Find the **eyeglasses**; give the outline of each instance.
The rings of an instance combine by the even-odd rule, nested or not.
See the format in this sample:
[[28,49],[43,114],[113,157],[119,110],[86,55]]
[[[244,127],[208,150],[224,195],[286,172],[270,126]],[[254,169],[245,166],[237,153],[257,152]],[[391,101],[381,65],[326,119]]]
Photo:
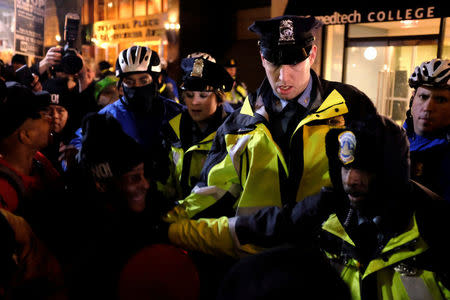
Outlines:
[[153,81],[151,76],[144,76],[136,79],[126,78],[123,79],[123,84],[127,87],[135,87],[144,86],[149,84]]

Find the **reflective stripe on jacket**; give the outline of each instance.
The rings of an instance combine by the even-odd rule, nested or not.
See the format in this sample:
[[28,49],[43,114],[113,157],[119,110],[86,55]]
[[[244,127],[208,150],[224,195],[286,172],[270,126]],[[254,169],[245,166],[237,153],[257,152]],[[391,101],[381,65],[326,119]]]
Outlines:
[[[439,281],[433,272],[428,270],[418,270],[410,263],[419,255],[427,251],[429,247],[420,235],[415,216],[414,216],[411,222],[410,228],[405,232],[390,239],[381,252],[380,256],[370,261],[365,270],[362,269],[359,262],[353,258],[343,258],[341,253],[334,253],[326,252],[331,262],[341,274],[342,279],[346,282],[350,289],[352,295],[352,299],[357,300],[361,299],[361,291],[366,278],[370,275],[376,276],[376,280],[378,293],[378,299],[415,299],[428,300],[449,299],[450,293]],[[323,230],[337,237],[350,245],[356,246],[346,232],[344,228],[334,213],[322,226]]]
[[[257,123],[253,130],[241,134],[238,132],[225,134],[223,138],[226,144],[227,154],[209,170],[207,186],[195,188],[193,193],[182,201],[190,218],[220,200],[228,192],[238,201],[227,204],[235,210],[232,216],[249,214],[263,207],[270,206],[282,206],[280,171],[288,178],[289,174],[286,162],[280,149],[273,139],[269,130],[264,123]],[[325,136],[330,128],[329,121],[337,118],[348,111],[345,101],[337,91],[333,91],[323,102],[317,111],[303,119],[298,125],[293,135],[303,130],[303,147],[309,151],[303,151],[304,159],[304,174],[300,183],[296,200],[299,201],[305,197],[319,192],[321,187],[330,185],[328,170],[328,162],[325,151]],[[241,114],[251,116],[255,115],[247,98],[241,110]],[[325,119],[326,123],[313,124],[314,121],[323,121]]]
[[[215,130],[197,144],[193,145],[184,151],[181,145],[171,145],[172,152],[170,154],[171,160],[175,166],[174,170],[175,184],[177,189],[181,195],[187,195],[195,185],[198,182],[190,182],[194,179],[199,179],[202,168],[212,144],[212,142],[216,134]],[[181,132],[180,127],[182,115],[181,113],[168,122],[179,140],[181,140]]]
[[[254,253],[259,250],[251,245],[238,249],[238,243],[232,239],[229,229],[228,217],[239,215],[248,215],[266,206],[282,206],[280,172],[288,177],[288,168],[280,149],[273,139],[269,130],[264,123],[257,123],[253,130],[241,134],[237,132],[224,135],[227,152],[223,159],[212,166],[208,173],[208,185],[203,187],[196,186],[188,197],[180,202],[183,213],[169,214],[167,220],[175,223],[170,226],[169,239],[176,244],[191,249],[216,254],[220,252],[233,256],[239,256],[242,251]],[[337,91],[333,91],[325,100],[316,112],[308,116],[299,123],[295,132],[303,130],[303,143],[309,150],[304,153],[304,169],[308,172],[302,178],[297,195],[297,202],[305,197],[319,192],[322,186],[331,185],[328,172],[328,162],[325,151],[325,135],[333,124],[341,124],[340,116],[348,111],[344,99]],[[240,113],[253,117],[254,114],[247,98]],[[206,211],[210,214],[207,219],[200,215]],[[199,214],[201,219],[197,220],[188,220]],[[325,119],[327,123],[312,124]],[[214,207],[214,211],[208,211],[207,208]],[[210,219],[222,216],[226,216],[219,219]]]

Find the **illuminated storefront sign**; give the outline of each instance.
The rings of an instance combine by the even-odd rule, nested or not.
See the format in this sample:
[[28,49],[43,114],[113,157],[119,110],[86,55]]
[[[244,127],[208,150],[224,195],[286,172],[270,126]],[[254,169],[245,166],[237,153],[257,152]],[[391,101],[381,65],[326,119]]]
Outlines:
[[330,15],[314,16],[318,19],[323,22],[324,25],[331,25],[351,23],[383,22],[394,21],[407,20],[420,19],[433,18],[437,17],[435,6],[431,6],[427,7],[421,7],[413,9],[412,8],[400,9],[388,9],[376,11],[366,11],[354,10],[348,14],[336,12]]
[[103,21],[94,23],[93,37],[92,39],[96,44],[109,43],[114,43],[133,40],[133,41],[140,40],[160,39],[164,37],[165,31],[165,24],[167,21],[167,14],[160,14],[151,16],[132,18],[134,19],[121,20]]

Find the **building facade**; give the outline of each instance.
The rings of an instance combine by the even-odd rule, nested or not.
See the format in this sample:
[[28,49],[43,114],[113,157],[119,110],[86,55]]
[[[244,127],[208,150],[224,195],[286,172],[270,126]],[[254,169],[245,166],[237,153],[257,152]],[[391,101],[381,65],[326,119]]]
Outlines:
[[156,52],[168,62],[174,62],[179,56],[178,35],[180,27],[179,22],[179,4],[178,0],[84,0],[81,12],[81,22],[83,27],[82,34],[84,38],[83,46],[83,53],[87,53],[97,62],[105,60],[114,65],[116,58],[121,51],[133,45],[147,46]]
[[408,7],[397,7],[393,4],[379,3],[377,9],[360,8],[357,4],[338,9],[327,9],[319,7],[300,7],[293,0],[286,5],[285,14],[306,15],[313,15],[324,23],[317,41],[321,50],[319,58],[315,67],[323,78],[346,83],[354,85],[366,93],[372,100],[381,114],[387,115],[401,125],[405,119],[410,100],[412,90],[408,87],[408,79],[414,68],[422,62],[436,58],[450,58],[450,24],[449,11],[444,9],[438,1],[429,1],[417,4],[412,1]]

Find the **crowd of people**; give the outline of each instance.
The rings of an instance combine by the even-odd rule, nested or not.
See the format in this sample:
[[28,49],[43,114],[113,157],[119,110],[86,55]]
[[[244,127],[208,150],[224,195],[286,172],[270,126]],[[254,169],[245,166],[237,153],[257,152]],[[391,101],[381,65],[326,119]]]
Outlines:
[[148,47],[133,46],[120,52],[114,68],[106,61],[96,65],[78,55],[83,63],[81,69],[71,73],[61,60],[60,48],[52,47],[38,64],[29,67],[21,55],[15,55],[10,65],[0,65],[0,299],[284,299],[290,297],[321,299],[450,299],[450,265],[445,246],[446,220],[450,206],[450,60],[437,58],[421,63],[409,78],[412,96],[403,128],[377,112],[372,100],[356,87],[320,78],[312,69],[318,50],[313,32],[322,24],[313,17],[282,16],[254,22],[248,29],[259,36],[259,53],[266,76],[257,91],[249,91],[236,76],[236,62],[232,58],[222,65],[208,53],[195,51],[181,60],[182,79],[179,85],[167,75],[167,63]]

